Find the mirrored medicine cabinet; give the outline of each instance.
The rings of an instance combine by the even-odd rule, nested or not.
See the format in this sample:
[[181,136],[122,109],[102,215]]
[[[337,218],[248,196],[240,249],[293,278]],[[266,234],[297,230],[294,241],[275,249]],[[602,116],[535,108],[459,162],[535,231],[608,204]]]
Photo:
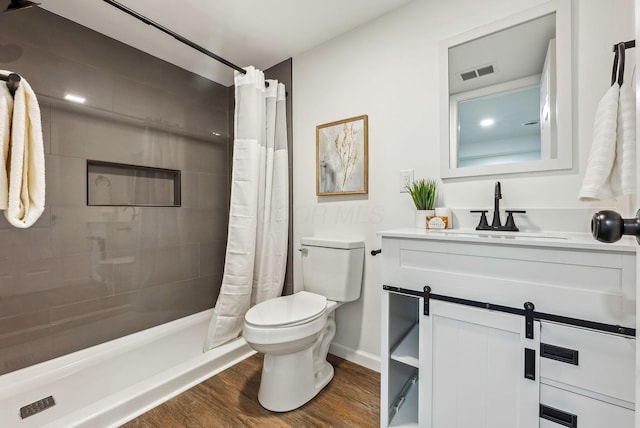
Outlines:
[[568,169],[572,168],[571,105],[571,0],[555,0],[523,12],[478,28],[442,42],[440,48],[441,80],[440,90],[441,120],[441,177],[448,178]]

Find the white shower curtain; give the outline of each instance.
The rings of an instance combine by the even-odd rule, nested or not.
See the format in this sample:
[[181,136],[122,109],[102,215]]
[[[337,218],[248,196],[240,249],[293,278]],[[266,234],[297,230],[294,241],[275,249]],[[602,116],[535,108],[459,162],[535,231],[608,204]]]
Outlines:
[[227,248],[222,286],[213,313],[204,347],[205,351],[237,337],[241,332],[246,311],[254,304],[279,296],[282,291],[286,266],[288,231],[288,159],[285,108],[285,86],[272,79],[266,89],[263,72],[252,67],[246,67],[247,74],[235,72],[235,130],[230,211]]

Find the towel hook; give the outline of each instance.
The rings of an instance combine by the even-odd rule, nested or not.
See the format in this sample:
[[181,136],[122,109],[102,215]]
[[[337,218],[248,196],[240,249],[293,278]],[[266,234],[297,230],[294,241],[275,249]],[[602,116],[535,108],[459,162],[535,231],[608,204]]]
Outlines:
[[629,40],[631,41],[621,42],[613,45],[613,52],[615,53],[611,81],[611,86],[617,81],[620,86],[622,85],[624,77],[625,59],[625,53],[626,49],[635,48],[635,40]]
[[616,52],[619,44],[621,43],[623,45],[625,49],[635,48],[635,40],[628,40],[630,41],[622,42],[613,45],[612,50],[614,52]]
[[619,61],[618,72],[618,77],[617,81],[619,86],[622,86],[624,78],[625,60],[625,43],[624,42],[618,44],[618,49],[620,57]]
[[21,80],[21,78],[18,74],[14,73],[10,73],[8,76],[2,75],[0,75],[0,80],[6,81],[7,83],[6,84],[9,91],[12,96],[14,96],[17,89]]
[[613,66],[611,78],[611,87],[615,84],[617,76],[618,66],[620,48],[619,50],[619,44],[614,46],[614,52],[615,50],[614,57]]

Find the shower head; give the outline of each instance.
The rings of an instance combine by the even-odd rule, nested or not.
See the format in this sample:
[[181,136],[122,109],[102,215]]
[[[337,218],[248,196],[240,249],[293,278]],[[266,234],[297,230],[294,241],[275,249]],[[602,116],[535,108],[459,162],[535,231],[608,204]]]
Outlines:
[[21,9],[28,8],[35,6],[40,5],[40,3],[34,2],[27,0],[11,0],[10,4],[9,5],[5,10],[5,12],[8,12]]

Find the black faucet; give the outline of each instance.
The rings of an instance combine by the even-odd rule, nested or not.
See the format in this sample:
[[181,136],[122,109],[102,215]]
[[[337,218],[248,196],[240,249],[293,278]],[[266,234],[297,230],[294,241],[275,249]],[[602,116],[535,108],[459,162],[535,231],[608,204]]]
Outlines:
[[500,199],[502,199],[501,189],[501,185],[499,181],[495,182],[494,205],[494,213],[492,222],[491,227],[497,230],[503,227],[500,219],[499,204]]
[[501,189],[501,185],[499,181],[495,182],[494,203],[494,213],[492,223],[491,225],[488,224],[486,216],[487,210],[472,210],[471,213],[481,213],[481,218],[476,230],[488,230],[511,231],[515,232],[519,231],[515,224],[513,216],[514,213],[527,213],[523,210],[505,210],[508,215],[504,227],[502,224],[500,218],[500,211],[499,202],[502,198]]

